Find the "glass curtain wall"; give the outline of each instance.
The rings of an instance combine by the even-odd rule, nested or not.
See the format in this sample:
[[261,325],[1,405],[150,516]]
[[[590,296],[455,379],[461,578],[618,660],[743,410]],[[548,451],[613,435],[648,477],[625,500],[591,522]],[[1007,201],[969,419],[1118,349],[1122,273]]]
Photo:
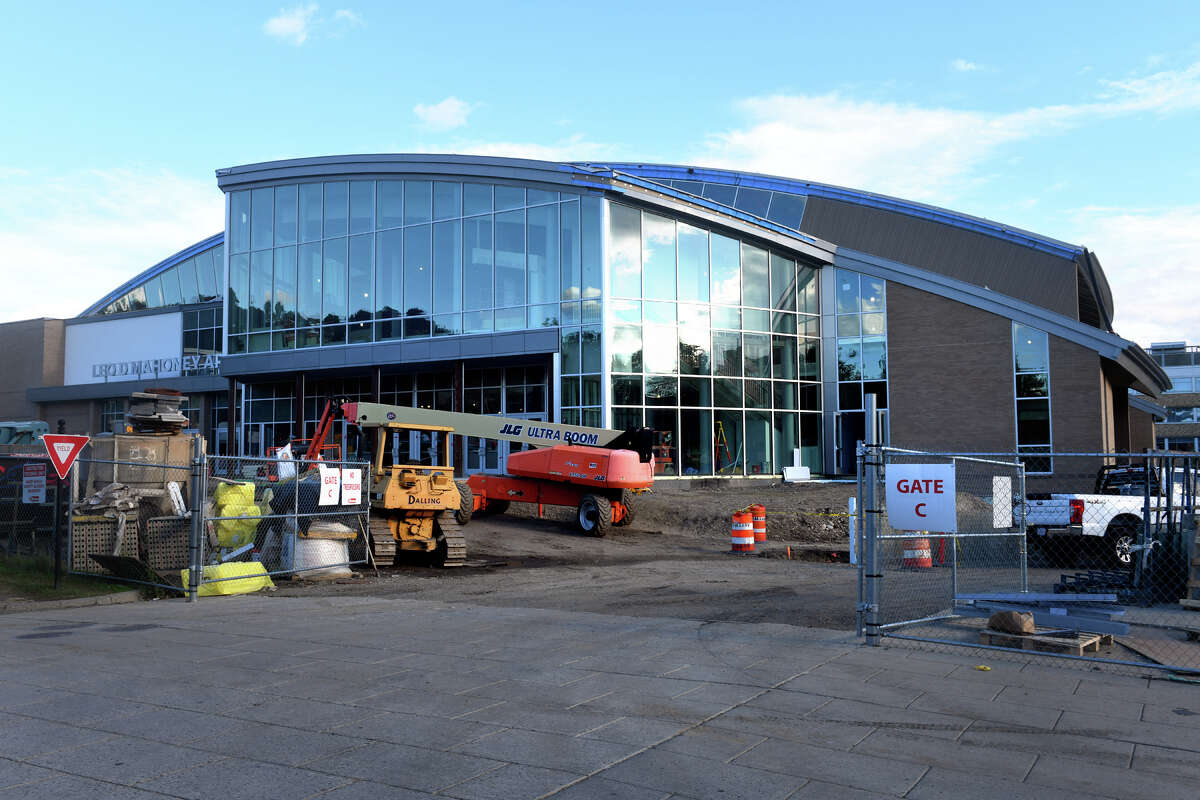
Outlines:
[[224,245],[218,245],[201,252],[168,268],[130,290],[94,314],[103,315],[183,304],[192,304],[220,299],[223,291],[224,267]]
[[599,324],[600,266],[600,199],[530,187],[471,182],[427,180],[338,180],[284,185],[231,192],[228,236],[230,252],[227,326],[230,354],[562,326],[573,328],[583,338],[582,326]]
[[812,429],[812,446],[819,450],[820,409],[819,318],[815,267],[748,242],[654,213],[611,202],[609,208],[608,257],[610,299],[607,303],[613,428],[645,425],[653,430],[656,468],[659,475],[770,475],[793,463],[793,450],[804,443],[803,430]]
[[1049,473],[1053,472],[1051,408],[1048,343],[1048,334],[1028,326],[1013,322],[1014,386],[1017,450],[1029,473]]
[[835,283],[833,293],[835,308],[827,318],[835,327],[837,362],[837,400],[835,461],[844,472],[853,471],[854,448],[865,432],[864,396],[875,394],[877,410],[888,409],[886,313],[886,286],[884,280],[839,268],[833,275]]

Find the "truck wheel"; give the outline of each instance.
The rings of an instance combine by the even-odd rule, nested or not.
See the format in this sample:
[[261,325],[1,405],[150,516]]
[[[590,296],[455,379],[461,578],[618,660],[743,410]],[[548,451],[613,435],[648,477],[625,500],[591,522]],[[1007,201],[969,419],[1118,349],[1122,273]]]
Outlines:
[[612,514],[611,502],[606,498],[591,494],[587,494],[581,499],[578,509],[577,520],[578,528],[585,534],[597,537],[603,537],[611,524]]
[[467,481],[455,481],[455,484],[460,494],[460,504],[459,509],[455,511],[455,518],[459,525],[465,525],[469,523],[472,517],[474,500],[472,491]]
[[1139,526],[1131,521],[1119,521],[1111,524],[1104,538],[1104,551],[1106,560],[1115,568],[1131,568],[1133,560],[1133,552],[1131,548],[1135,545]]
[[631,490],[625,489],[621,491],[620,502],[625,509],[625,516],[618,522],[613,522],[614,525],[623,527],[632,524],[635,518],[635,495]]

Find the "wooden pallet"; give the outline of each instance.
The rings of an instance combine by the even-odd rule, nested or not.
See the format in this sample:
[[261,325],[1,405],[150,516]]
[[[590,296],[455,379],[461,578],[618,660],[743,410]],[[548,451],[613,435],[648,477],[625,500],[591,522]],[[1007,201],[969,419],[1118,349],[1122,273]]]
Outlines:
[[1015,634],[987,629],[980,631],[980,643],[993,646],[1081,656],[1086,652],[1098,652],[1101,647],[1110,646],[1114,640],[1111,634],[1098,634],[1082,632],[1061,636],[1038,634]]

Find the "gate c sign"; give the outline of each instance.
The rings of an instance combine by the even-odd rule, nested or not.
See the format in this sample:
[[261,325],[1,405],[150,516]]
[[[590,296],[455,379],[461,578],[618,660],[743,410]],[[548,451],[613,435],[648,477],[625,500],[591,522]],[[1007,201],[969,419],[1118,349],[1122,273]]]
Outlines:
[[886,471],[887,480],[886,497],[888,525],[897,530],[915,530],[952,533],[957,531],[955,468],[953,464],[893,464],[888,465]]

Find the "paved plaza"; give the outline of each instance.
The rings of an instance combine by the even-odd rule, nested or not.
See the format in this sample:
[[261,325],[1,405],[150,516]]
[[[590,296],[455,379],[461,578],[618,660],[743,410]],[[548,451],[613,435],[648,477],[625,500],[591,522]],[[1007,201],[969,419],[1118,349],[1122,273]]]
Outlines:
[[250,596],[50,610],[0,615],[0,800],[171,798],[381,800],[437,797],[564,800],[701,798],[1115,798],[1194,799],[1200,784],[1200,685],[992,658],[983,672],[977,652],[861,647],[849,634],[773,624],[725,623],[396,599]]

